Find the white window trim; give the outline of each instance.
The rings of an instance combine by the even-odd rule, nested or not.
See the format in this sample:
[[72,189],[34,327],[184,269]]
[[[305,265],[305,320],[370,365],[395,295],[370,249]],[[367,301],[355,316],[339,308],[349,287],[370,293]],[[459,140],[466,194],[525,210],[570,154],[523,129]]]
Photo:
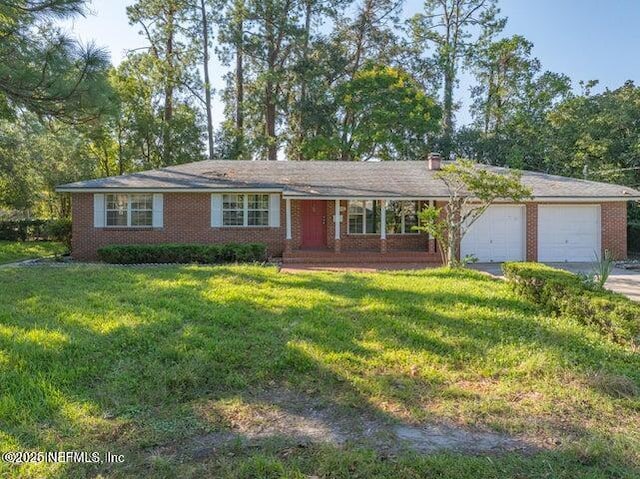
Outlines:
[[[365,231],[367,230],[366,207],[364,204],[369,201],[381,203],[382,200],[374,199],[360,199],[356,200],[347,200],[347,235],[368,236],[380,236],[380,232],[376,232],[368,233]],[[349,210],[350,203],[355,201],[363,203],[363,213],[361,214],[355,214],[352,216],[362,216],[363,220],[363,232],[352,232],[349,219],[352,215]],[[374,206],[375,209],[375,203]]]
[[[104,228],[110,228],[114,229],[123,228],[134,228],[153,229],[153,194],[149,193],[105,193],[104,208]],[[127,225],[108,225],[107,217],[109,211],[118,211],[107,208],[108,202],[108,195],[127,195]],[[131,198],[135,195],[151,195],[152,201],[152,207],[148,210],[147,209],[141,210],[140,209],[132,210],[131,203]],[[131,222],[132,211],[150,211],[152,220],[150,225],[132,225]]]
[[[271,201],[268,193],[243,193],[240,192],[236,193],[223,193],[221,200],[221,212],[222,216],[221,221],[221,228],[266,228],[270,227],[269,220],[271,209]],[[224,208],[224,196],[225,194],[243,195],[243,206],[242,210],[236,209],[233,210]],[[224,211],[242,211],[243,215],[243,225],[224,225]],[[267,195],[268,198],[267,209],[249,209],[249,195]],[[267,225],[249,225],[249,211],[267,211]]]

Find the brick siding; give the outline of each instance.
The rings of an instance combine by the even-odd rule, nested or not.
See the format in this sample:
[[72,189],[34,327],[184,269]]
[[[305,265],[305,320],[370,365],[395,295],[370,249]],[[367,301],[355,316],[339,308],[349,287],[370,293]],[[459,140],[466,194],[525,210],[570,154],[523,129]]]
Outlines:
[[[281,201],[281,224],[279,228],[263,227],[211,228],[211,198],[209,193],[164,193],[164,216],[162,228],[93,228],[93,193],[73,193],[72,199],[73,229],[72,244],[73,257],[80,260],[96,260],[98,248],[111,244],[202,243],[259,242],[267,244],[269,256],[280,257],[285,249],[286,217],[285,200]],[[394,252],[405,251],[436,252],[437,244],[425,234],[399,235],[387,234],[386,245],[382,246],[379,234],[372,235],[348,234],[347,201],[341,201],[341,239],[338,251],[383,251]],[[602,250],[609,250],[615,258],[625,258],[627,253],[626,202],[603,202],[601,206]],[[537,203],[527,203],[526,208],[526,258],[530,261],[537,260]],[[302,246],[301,200],[291,200],[292,222],[292,249],[297,250]],[[328,250],[336,250],[334,217],[335,203],[331,199],[327,204],[326,222],[327,246]]]
[[72,254],[74,258],[82,260],[95,260],[97,256],[97,248],[111,244],[203,243],[258,242],[267,244],[269,256],[281,256],[284,247],[285,231],[284,225],[285,219],[284,201],[281,205],[281,228],[260,227],[211,228],[211,195],[206,193],[164,193],[164,216],[162,228],[93,228],[93,195],[89,193],[74,193],[72,197],[72,213],[73,217],[72,236]]
[[538,203],[527,203],[525,208],[526,234],[526,261],[537,261],[538,251]]
[[627,202],[607,202],[601,204],[601,238],[602,254],[606,250],[610,251],[614,259],[625,259],[627,256]]

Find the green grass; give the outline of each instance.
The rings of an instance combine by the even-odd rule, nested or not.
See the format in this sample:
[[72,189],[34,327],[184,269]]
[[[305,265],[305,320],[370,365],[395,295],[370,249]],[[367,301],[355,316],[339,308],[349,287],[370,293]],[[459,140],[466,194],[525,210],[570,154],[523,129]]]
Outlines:
[[[636,350],[613,343],[580,323],[546,317],[511,293],[506,284],[472,271],[435,270],[370,274],[317,273],[289,275],[258,266],[131,268],[85,265],[60,268],[41,267],[5,269],[0,276],[0,450],[107,450],[126,455],[124,465],[38,465],[15,467],[0,464],[0,475],[35,477],[81,477],[98,474],[108,477],[436,477],[440,478],[637,477],[640,472],[640,356]],[[253,390],[290,389],[359,412],[373,412],[393,420],[412,422],[441,420],[513,434],[540,444],[560,443],[544,453],[476,456],[449,453],[419,457],[409,454],[388,458],[362,448],[318,446],[283,449],[275,439],[259,448],[236,447],[193,461],[169,454],[201,435],[226,429],[237,411],[251,407]]]
[[46,241],[31,241],[27,242],[11,241],[0,241],[0,264],[8,263],[23,260],[65,253],[67,249],[62,243]]

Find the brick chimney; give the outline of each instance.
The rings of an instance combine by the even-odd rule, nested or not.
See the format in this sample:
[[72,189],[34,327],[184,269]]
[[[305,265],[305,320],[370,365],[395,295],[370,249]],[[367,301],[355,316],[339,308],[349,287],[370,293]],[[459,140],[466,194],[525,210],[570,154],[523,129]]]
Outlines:
[[428,164],[428,169],[431,170],[440,170],[442,158],[440,153],[434,152],[430,153],[429,153],[427,158]]

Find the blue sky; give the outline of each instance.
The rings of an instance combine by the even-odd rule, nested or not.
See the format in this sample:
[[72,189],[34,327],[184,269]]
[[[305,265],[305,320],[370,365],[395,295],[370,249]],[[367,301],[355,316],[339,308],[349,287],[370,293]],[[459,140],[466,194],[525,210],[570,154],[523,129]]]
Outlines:
[[[534,44],[533,54],[541,60],[544,69],[567,74],[573,79],[575,88],[579,80],[600,79],[600,88],[616,88],[629,79],[640,82],[640,0],[500,0],[501,13],[509,18],[504,35],[521,34]],[[66,24],[65,28],[84,42],[93,41],[109,50],[114,63],[119,63],[127,50],[146,45],[143,39],[138,33],[138,27],[128,25],[125,9],[133,0],[92,0],[89,13],[85,18],[78,18]],[[460,124],[467,123],[470,118],[467,109],[470,78],[463,76],[458,91],[458,99],[463,103],[456,120]],[[210,71],[214,88],[222,87],[221,79],[226,69],[214,59]],[[405,11],[407,15],[420,11],[423,2],[419,0],[406,0]],[[222,107],[216,96],[213,115],[217,124],[222,118]]]

